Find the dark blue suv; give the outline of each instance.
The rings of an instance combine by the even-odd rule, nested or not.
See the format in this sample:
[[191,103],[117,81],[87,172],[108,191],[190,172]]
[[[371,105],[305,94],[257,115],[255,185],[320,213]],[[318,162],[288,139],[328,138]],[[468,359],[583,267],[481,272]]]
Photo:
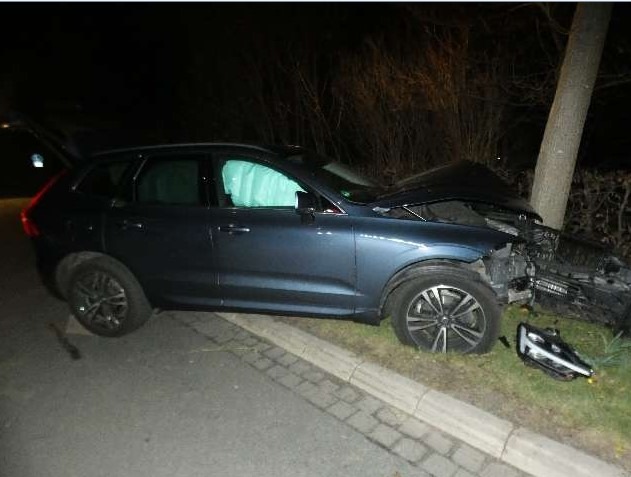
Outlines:
[[224,309],[264,313],[338,317],[376,324],[390,315],[396,335],[404,343],[435,351],[486,352],[492,347],[499,333],[500,304],[530,298],[535,281],[529,249],[533,242],[524,239],[537,216],[527,203],[512,196],[506,186],[482,166],[459,162],[384,188],[337,162],[298,147],[262,147],[234,144],[187,144],[118,150],[100,154],[78,167],[57,176],[39,192],[21,215],[25,231],[34,241],[41,273],[57,294],[67,300],[74,315],[89,331],[104,336],[120,336],[139,328],[151,315],[153,309]]

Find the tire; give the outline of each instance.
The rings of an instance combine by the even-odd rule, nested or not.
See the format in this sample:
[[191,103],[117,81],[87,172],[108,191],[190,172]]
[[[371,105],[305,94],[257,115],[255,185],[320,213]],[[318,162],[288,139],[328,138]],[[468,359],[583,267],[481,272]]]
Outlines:
[[69,283],[67,294],[67,299],[72,313],[85,328],[96,335],[107,337],[119,337],[134,331],[145,323],[151,317],[152,309],[139,283],[130,271],[120,263],[105,257],[92,259],[78,265],[72,273]]
[[416,274],[393,290],[387,300],[385,310],[390,315],[395,334],[401,343],[433,352],[484,353],[490,351],[498,337],[500,329],[501,310],[493,291],[479,280],[478,276],[457,266],[441,265],[433,265],[419,268]]

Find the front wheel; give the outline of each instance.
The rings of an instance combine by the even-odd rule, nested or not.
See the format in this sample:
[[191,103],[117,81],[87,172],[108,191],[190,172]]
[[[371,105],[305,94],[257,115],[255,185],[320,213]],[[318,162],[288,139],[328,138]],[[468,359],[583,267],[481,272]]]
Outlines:
[[499,336],[501,312],[493,291],[463,269],[445,266],[430,266],[421,273],[405,282],[394,290],[389,297],[387,307],[395,333],[402,344],[411,345],[431,352],[484,353],[490,351]]

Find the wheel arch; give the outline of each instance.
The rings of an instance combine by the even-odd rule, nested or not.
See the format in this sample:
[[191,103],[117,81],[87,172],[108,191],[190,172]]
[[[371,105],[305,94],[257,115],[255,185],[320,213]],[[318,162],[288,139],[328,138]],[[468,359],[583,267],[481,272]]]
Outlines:
[[85,250],[73,252],[68,254],[59,261],[55,269],[54,278],[56,288],[60,295],[65,299],[67,298],[67,290],[74,270],[80,265],[89,260],[100,258],[105,258],[114,262],[128,270],[137,280],[137,276],[124,264],[110,255],[96,251]]
[[71,312],[82,325],[94,334],[110,338],[122,336],[136,330],[152,316],[152,307],[144,292],[143,288],[131,270],[118,260],[103,253],[83,253],[74,257],[67,269],[68,282],[66,291],[67,299]]
[[379,316],[383,319],[383,312],[389,297],[395,289],[410,279],[427,273],[431,273],[433,267],[442,269],[451,268],[460,273],[466,274],[472,279],[488,285],[488,280],[482,278],[486,276],[486,268],[481,258],[472,262],[468,262],[451,258],[433,258],[409,264],[395,272],[386,284],[382,292],[379,304]]

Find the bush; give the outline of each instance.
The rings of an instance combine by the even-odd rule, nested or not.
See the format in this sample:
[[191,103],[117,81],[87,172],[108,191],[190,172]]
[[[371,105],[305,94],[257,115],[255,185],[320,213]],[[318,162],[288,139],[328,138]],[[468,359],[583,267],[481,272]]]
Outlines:
[[[577,170],[574,176],[564,223],[564,231],[573,235],[586,237],[612,247],[624,258],[631,261],[631,172],[622,170],[603,171],[585,168]],[[498,171],[503,178],[512,185],[520,196],[528,198],[530,193],[534,174],[532,170],[524,171],[517,173],[504,170]]]

